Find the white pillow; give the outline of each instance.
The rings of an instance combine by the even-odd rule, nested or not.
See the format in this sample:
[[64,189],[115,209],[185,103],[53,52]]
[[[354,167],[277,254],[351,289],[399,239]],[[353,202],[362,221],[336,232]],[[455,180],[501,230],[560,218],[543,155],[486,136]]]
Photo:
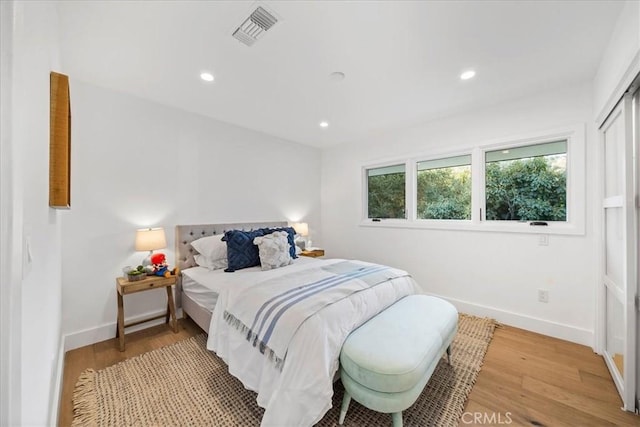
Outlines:
[[[219,235],[212,236],[204,237],[191,242],[191,246],[199,253],[194,256],[195,262],[199,265],[213,270],[214,269],[227,268],[227,244],[221,240],[223,236]],[[201,257],[196,256],[199,254]]]
[[195,254],[194,259],[197,265],[212,270],[227,268],[228,264],[227,259],[214,260],[210,260],[203,255],[199,254]]
[[288,233],[284,231],[277,231],[267,235],[256,237],[253,241],[254,244],[258,246],[260,259],[262,270],[269,270],[285,266],[291,264],[293,261],[290,255],[289,249],[290,247],[288,240]]

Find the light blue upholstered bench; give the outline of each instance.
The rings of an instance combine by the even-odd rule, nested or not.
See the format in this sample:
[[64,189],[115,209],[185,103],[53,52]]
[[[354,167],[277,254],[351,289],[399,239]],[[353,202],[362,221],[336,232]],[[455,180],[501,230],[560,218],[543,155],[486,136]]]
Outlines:
[[457,331],[458,313],[452,304],[439,298],[423,295],[414,295],[403,298],[368,321],[350,334],[345,341],[340,355],[341,369],[341,379],[345,389],[339,421],[342,425],[352,398],[367,408],[384,413],[391,413],[394,427],[402,427],[402,411],[410,407],[417,399],[429,380],[439,361],[445,352],[450,358],[450,346]]

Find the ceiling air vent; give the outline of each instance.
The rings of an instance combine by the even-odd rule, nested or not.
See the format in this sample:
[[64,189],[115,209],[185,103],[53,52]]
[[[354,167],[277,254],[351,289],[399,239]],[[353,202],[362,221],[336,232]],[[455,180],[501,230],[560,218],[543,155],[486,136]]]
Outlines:
[[274,24],[278,22],[277,18],[262,7],[257,7],[251,14],[233,33],[233,36],[241,42],[248,46],[252,46],[256,40],[258,40],[264,32],[269,30]]

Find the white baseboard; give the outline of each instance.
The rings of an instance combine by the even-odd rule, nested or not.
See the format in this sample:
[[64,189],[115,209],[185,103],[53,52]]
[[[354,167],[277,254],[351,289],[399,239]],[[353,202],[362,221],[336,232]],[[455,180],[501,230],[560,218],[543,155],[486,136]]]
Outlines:
[[[439,297],[451,302],[460,312],[483,317],[490,317],[501,323],[553,337],[588,346],[593,348],[594,342],[594,331],[586,329],[508,311],[493,307],[486,306],[457,299],[429,293],[431,295]],[[116,329],[116,321],[104,325],[71,333],[61,337],[65,352],[77,348],[114,338]],[[127,329],[127,333],[165,323],[163,319],[158,319],[142,324]],[[127,319],[127,322],[136,321],[148,317],[164,314],[164,310],[148,313]],[[175,313],[179,319],[182,315],[182,308],[178,308]],[[58,362],[58,367],[63,363],[64,352]]]
[[[117,322],[112,322],[107,324],[70,333],[64,336],[64,352],[88,345],[114,338],[117,327]],[[126,333],[133,332],[164,323],[164,319],[157,319],[142,324],[136,325],[126,329]],[[159,316],[165,313],[165,310],[159,310],[161,311],[151,312],[125,319],[125,323],[133,322],[150,317]],[[176,308],[176,315],[178,319],[182,317],[182,308]]]
[[477,316],[492,318],[503,324],[527,330],[549,336],[584,345],[594,348],[594,332],[591,330],[584,329],[569,325],[504,310],[498,308],[486,306],[443,296],[440,295],[430,294],[444,299],[452,303],[460,312]]

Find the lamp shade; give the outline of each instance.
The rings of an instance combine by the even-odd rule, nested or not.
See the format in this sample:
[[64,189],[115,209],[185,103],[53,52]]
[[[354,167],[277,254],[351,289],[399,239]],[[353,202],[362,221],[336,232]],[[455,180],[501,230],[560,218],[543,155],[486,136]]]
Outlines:
[[295,223],[294,222],[293,227],[296,233],[302,236],[307,236],[309,232],[307,223]]
[[165,233],[163,228],[149,228],[147,229],[138,229],[136,233],[135,249],[138,251],[151,251],[167,247]]

